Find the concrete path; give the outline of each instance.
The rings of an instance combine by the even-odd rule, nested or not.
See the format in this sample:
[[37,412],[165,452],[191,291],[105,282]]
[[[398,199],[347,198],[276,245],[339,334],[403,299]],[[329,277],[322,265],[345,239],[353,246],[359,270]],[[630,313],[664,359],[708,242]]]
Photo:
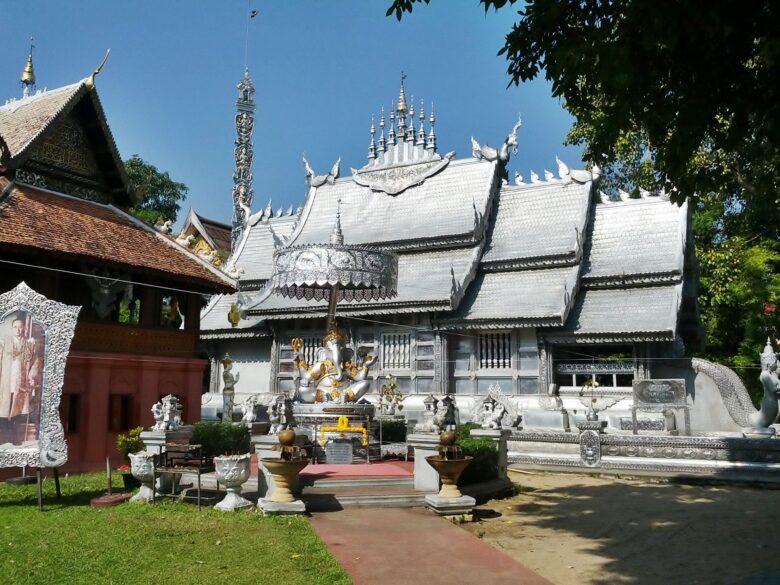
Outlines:
[[553,585],[523,565],[464,530],[422,508],[390,509],[368,508],[348,508],[338,512],[312,514],[312,526],[357,585]]

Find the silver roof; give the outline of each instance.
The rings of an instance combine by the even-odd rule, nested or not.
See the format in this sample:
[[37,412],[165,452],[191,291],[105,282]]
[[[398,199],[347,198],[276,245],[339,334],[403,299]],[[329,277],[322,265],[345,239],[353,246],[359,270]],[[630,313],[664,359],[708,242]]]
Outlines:
[[492,327],[559,326],[564,323],[574,299],[576,291],[579,266],[570,266],[535,270],[525,270],[506,272],[495,272],[481,273],[469,289],[455,316],[449,319],[445,318],[439,322],[443,328],[465,327]]
[[275,250],[273,232],[279,237],[287,237],[291,233],[297,218],[296,216],[284,216],[261,220],[246,228],[243,238],[236,252],[236,265],[243,269],[239,279],[252,281],[270,279],[273,269],[273,254]]
[[608,340],[612,338],[624,340],[673,340],[676,333],[682,285],[674,285],[581,291],[565,325],[560,331],[551,332],[550,337],[562,334],[567,334],[575,338]]
[[679,281],[682,277],[687,226],[687,203],[681,207],[659,196],[596,205],[591,236],[586,247],[586,255],[583,265],[583,281],[589,283],[615,284],[646,283],[666,281]]
[[228,320],[228,314],[232,304],[238,302],[238,294],[228,294],[226,295],[214,295],[201,313],[201,331],[214,330],[237,329],[245,329],[254,327],[260,324],[262,320],[255,317],[242,318],[234,329]]
[[410,249],[428,249],[432,247],[474,243],[481,238],[481,218],[486,215],[496,171],[496,163],[467,159],[450,162],[444,170],[426,179],[422,184],[410,187],[397,195],[374,191],[358,184],[351,178],[338,179],[332,184],[326,183],[318,187],[312,187],[301,217],[299,227],[293,234],[289,243],[297,245],[328,242],[335,220],[338,201],[341,200],[341,221],[345,244],[370,244],[393,250]]
[[555,263],[573,263],[580,257],[590,200],[591,182],[580,183],[572,181],[567,184],[555,182],[517,186],[504,185],[500,192],[488,244],[481,263],[488,269],[491,265],[513,267],[537,266]]

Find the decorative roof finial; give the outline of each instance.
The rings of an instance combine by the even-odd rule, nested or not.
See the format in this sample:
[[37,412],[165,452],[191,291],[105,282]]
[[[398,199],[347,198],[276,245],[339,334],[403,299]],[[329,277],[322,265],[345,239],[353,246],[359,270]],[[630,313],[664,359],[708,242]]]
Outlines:
[[397,110],[399,114],[406,114],[407,110],[406,99],[404,85],[404,81],[406,76],[402,70],[401,73],[401,79],[399,95],[398,100]]
[[337,204],[337,211],[336,220],[333,231],[330,238],[330,243],[336,245],[344,245],[344,239],[341,227],[340,214],[341,198],[339,197]]
[[404,84],[404,80],[406,77],[402,70],[401,75],[401,83],[398,100],[398,103],[396,107],[398,122],[398,138],[402,141],[406,139],[406,124],[407,108]]
[[410,107],[409,111],[410,119],[409,126],[406,138],[407,142],[413,142],[415,138],[415,133],[414,120],[415,116],[414,103],[414,96],[412,95],[410,103]]
[[369,161],[370,161],[376,158],[375,128],[374,119],[373,113],[371,119],[370,134],[371,138],[368,150],[368,157]]
[[392,146],[396,144],[395,119],[395,102],[391,99],[391,106],[389,118],[390,122],[389,126],[390,126],[388,137],[389,141]]
[[433,102],[432,101],[431,108],[431,112],[429,120],[430,129],[426,146],[426,149],[429,149],[435,152],[436,148],[436,143],[435,130],[434,130],[436,118],[435,117]]
[[378,145],[379,152],[384,153],[386,150],[386,144],[384,131],[385,125],[384,107],[382,105],[381,109],[380,126],[380,130],[379,147]]
[[110,47],[106,53],[103,59],[99,65],[90,75],[87,79],[85,84],[89,90],[94,89],[95,85],[95,77],[99,74],[106,63],[110,53]]
[[23,87],[23,96],[26,98],[35,87],[36,82],[33,64],[33,52],[34,46],[33,41],[34,41],[33,37],[30,37],[30,49],[25,67],[21,76],[20,82]]
[[424,146],[425,142],[425,138],[424,123],[425,119],[424,108],[424,100],[422,99],[420,100],[419,119],[419,124],[418,135],[416,145]]

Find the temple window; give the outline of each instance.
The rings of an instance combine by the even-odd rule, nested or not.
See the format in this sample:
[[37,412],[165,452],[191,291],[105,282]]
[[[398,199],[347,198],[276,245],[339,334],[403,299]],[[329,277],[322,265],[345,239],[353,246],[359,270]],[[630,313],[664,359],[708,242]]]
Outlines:
[[127,430],[131,427],[131,412],[132,396],[125,394],[109,394],[108,427],[109,432],[123,432]]
[[497,333],[485,333],[479,334],[478,341],[478,357],[480,369],[505,369],[511,367],[511,336],[510,332],[501,332]]
[[556,353],[554,368],[555,382],[561,388],[575,388],[580,389],[587,385],[602,388],[631,388],[633,383],[635,367],[631,347],[605,346],[601,348],[578,348],[574,351],[559,347]]
[[141,300],[136,298],[132,298],[130,299],[123,299],[119,302],[118,319],[118,323],[129,324],[138,324],[140,320],[141,306]]
[[183,329],[185,321],[187,299],[185,295],[170,293],[166,293],[161,296],[159,325],[163,327],[175,329]]
[[457,333],[449,336],[450,357],[450,371],[453,379],[449,389],[457,394],[486,394],[492,385],[497,385],[507,394],[539,394],[539,359],[535,329],[518,329],[510,331],[489,331],[465,334]]
[[382,367],[386,370],[396,370],[401,369],[406,370],[411,367],[411,333],[383,333],[381,336],[381,349]]
[[60,418],[62,422],[64,431],[67,434],[77,433],[79,430],[80,394],[63,393],[60,403]]

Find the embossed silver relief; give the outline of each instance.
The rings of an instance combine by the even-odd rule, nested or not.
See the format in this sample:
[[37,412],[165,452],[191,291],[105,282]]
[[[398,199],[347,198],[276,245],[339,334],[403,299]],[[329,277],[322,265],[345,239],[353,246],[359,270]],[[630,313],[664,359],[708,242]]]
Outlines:
[[236,130],[236,138],[234,151],[235,161],[235,168],[233,176],[233,197],[234,207],[231,237],[231,246],[234,251],[240,239],[249,218],[246,210],[251,208],[253,197],[252,183],[253,177],[251,172],[253,159],[252,133],[254,124],[254,114],[255,106],[253,98],[255,90],[249,72],[245,70],[244,76],[237,86],[239,97],[236,103],[237,113],[235,118]]
[[347,246],[336,244],[322,244],[283,248],[274,252],[274,271],[270,284],[274,291],[285,296],[309,300],[329,300],[330,291],[328,285],[340,285],[338,292],[338,300],[356,301],[382,299],[395,296],[397,279],[397,255],[372,248],[357,246]]
[[70,306],[50,300],[29,288],[25,283],[20,283],[16,288],[0,295],[0,435],[0,467],[56,467],[66,463],[68,454],[63,428],[59,416],[59,406],[66,362],[80,307]]
[[599,465],[601,461],[601,447],[600,436],[598,432],[590,430],[585,430],[580,433],[580,456],[582,463],[589,467],[594,467]]
[[395,165],[384,168],[377,168],[365,167],[360,170],[352,169],[353,175],[353,181],[359,185],[368,187],[372,190],[384,192],[390,195],[397,195],[409,188],[421,184],[427,179],[442,171],[454,156],[454,151],[446,154],[443,158],[436,154],[431,162],[420,162],[404,165]]

